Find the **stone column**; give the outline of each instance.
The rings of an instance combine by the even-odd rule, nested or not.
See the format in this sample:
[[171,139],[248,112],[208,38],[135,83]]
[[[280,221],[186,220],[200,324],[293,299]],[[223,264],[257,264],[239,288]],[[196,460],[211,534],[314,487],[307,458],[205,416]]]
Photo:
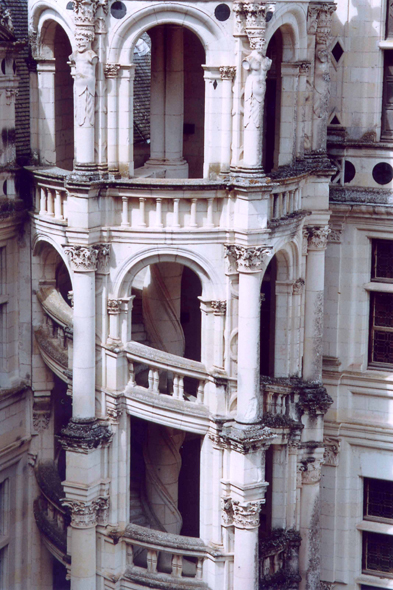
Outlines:
[[119,129],[118,134],[118,141],[119,145],[118,149],[119,167],[119,171],[122,176],[128,176],[133,175],[134,171],[133,160],[133,86],[135,71],[135,65],[127,66],[122,65],[119,73],[118,90],[119,97],[118,100],[118,109],[121,114],[120,120],[118,120]]
[[259,586],[258,581],[259,573],[258,562],[258,541],[259,515],[262,502],[258,502],[234,503],[234,510],[235,539],[234,562],[234,590],[257,590]]
[[108,299],[107,307],[109,318],[109,332],[108,341],[111,343],[120,342],[120,321],[121,305],[122,301],[118,299]]
[[38,142],[39,155],[41,164],[56,164],[55,134],[55,59],[37,59],[38,100],[38,115],[39,119]]
[[217,367],[224,368],[224,329],[226,309],[226,301],[211,301],[211,306],[213,311],[214,317],[214,357],[213,364]]
[[96,590],[96,516],[97,506],[96,502],[90,502],[71,501],[63,503],[71,508],[71,527],[72,549],[71,574],[71,586],[72,590]]
[[106,60],[107,36],[107,29],[105,15],[105,8],[103,3],[99,3],[97,9],[97,17],[95,22],[96,48],[98,60],[96,71],[96,92],[97,102],[95,126],[95,138],[96,160],[97,166],[100,172],[106,172],[107,168],[107,107],[106,84],[104,69],[104,64]]
[[[94,29],[78,26],[75,35],[75,40],[77,49],[70,57],[71,71],[74,81],[74,168],[83,171],[91,171],[95,166],[95,103],[96,81],[96,65],[98,61],[98,57],[95,52],[91,49],[91,44],[94,39]],[[80,4],[89,4],[86,2]]]
[[95,292],[95,273],[99,258],[108,256],[109,251],[107,246],[97,245],[93,246],[71,246],[65,248],[65,252],[68,256],[73,270],[73,298],[74,302],[73,339],[73,418],[91,418],[95,416]]
[[221,172],[229,172],[231,157],[232,129],[232,85],[236,72],[236,68],[233,66],[222,66],[220,69],[222,93],[221,127]]
[[238,343],[238,380],[237,403],[237,422],[245,424],[254,424],[260,419],[262,411],[260,389],[260,291],[263,274],[271,255],[270,248],[263,247],[227,246],[226,254],[229,258],[230,264],[236,262],[239,275],[239,320]]
[[150,105],[150,156],[151,164],[156,163],[163,163],[165,156],[165,127],[164,123],[165,113],[165,30],[163,26],[155,27],[151,30],[151,40],[152,44],[151,51],[151,82]]
[[119,143],[118,139],[119,121],[118,88],[118,75],[120,68],[120,64],[106,64],[104,70],[107,81],[107,144],[108,171],[117,175],[119,170],[119,162],[118,153]]
[[308,251],[306,267],[305,306],[305,334],[304,343],[303,376],[305,380],[317,381],[321,381],[322,377],[323,315],[324,291],[325,250],[327,245],[327,239],[330,232],[329,227],[322,227],[306,228],[308,239]]

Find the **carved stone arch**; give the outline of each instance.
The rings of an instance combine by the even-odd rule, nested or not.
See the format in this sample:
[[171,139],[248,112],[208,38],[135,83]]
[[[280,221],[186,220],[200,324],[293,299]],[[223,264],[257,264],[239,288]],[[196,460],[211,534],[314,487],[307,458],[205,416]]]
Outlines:
[[300,251],[296,242],[294,241],[289,242],[284,239],[278,242],[274,248],[273,253],[276,257],[278,265],[277,270],[277,279],[289,281],[297,278],[300,262]]
[[206,54],[206,65],[212,65],[214,55],[214,63],[217,63],[218,56],[216,52],[220,53],[220,62],[225,63],[225,55],[230,51],[232,40],[227,28],[221,25],[210,16],[198,8],[188,6],[184,6],[179,3],[167,2],[164,9],[163,4],[153,4],[129,15],[116,26],[111,33],[109,39],[108,61],[112,63],[132,63],[134,47],[138,39],[143,33],[156,26],[167,24],[175,24],[190,29],[198,38],[201,42]]
[[203,257],[187,250],[177,248],[173,250],[167,249],[158,251],[149,249],[138,253],[126,261],[120,269],[114,283],[113,292],[115,298],[127,297],[131,292],[132,284],[137,274],[144,268],[151,264],[163,262],[173,262],[181,264],[190,268],[199,277],[202,287],[202,298],[205,300],[225,300],[225,289],[213,267],[209,261]]
[[267,45],[277,30],[281,30],[283,41],[283,62],[290,62],[305,58],[307,50],[307,21],[306,14],[303,8],[299,6],[292,6],[289,10],[287,3],[278,8],[275,14],[273,22],[268,26],[266,37]]
[[42,2],[38,2],[33,7],[30,15],[29,26],[31,34],[37,33],[37,46],[39,53],[44,45],[47,51],[42,57],[53,58],[54,46],[55,24],[59,25],[64,31],[68,38],[73,52],[76,48],[70,18],[66,11],[60,8],[57,10]]
[[55,277],[46,276],[48,275],[47,268],[51,258],[55,254],[64,264],[69,274],[72,283],[73,274],[68,260],[64,253],[63,248],[48,236],[38,234],[33,238],[32,251],[33,256],[40,256],[43,267],[44,275],[46,279],[54,279]]

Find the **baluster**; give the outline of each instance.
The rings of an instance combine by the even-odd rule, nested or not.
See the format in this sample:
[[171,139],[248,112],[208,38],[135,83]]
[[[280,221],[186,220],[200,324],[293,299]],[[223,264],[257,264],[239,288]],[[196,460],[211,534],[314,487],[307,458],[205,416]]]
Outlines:
[[294,212],[294,191],[290,191],[289,194],[289,202],[288,213],[290,214]]
[[36,185],[34,190],[35,192],[35,203],[34,201],[35,207],[35,213],[39,213],[40,211],[40,189],[38,185]]
[[296,209],[299,210],[300,210],[302,206],[301,199],[301,195],[302,195],[301,191],[301,187],[299,187],[296,192]]
[[178,398],[179,398],[179,376],[176,374],[174,374],[173,381],[173,397]]
[[154,370],[153,375],[153,389],[154,393],[159,393],[159,372],[158,370]]
[[152,549],[148,549],[147,554],[147,568],[149,573],[156,573],[157,571],[157,564],[158,554],[157,550]]
[[133,546],[128,544],[127,543],[126,550],[126,565],[131,566],[135,565],[134,564]]
[[197,207],[197,199],[193,198],[191,201],[190,212],[190,222],[189,226],[192,227],[197,227],[196,219]]
[[160,198],[156,198],[156,227],[160,227],[161,228],[163,227],[162,216],[162,199]]
[[282,216],[283,216],[287,215],[288,211],[288,192],[286,191],[283,192],[282,205]]
[[134,387],[136,385],[135,378],[135,374],[133,361],[128,363],[129,373],[129,377],[128,386]]
[[178,380],[179,386],[179,399],[184,399],[184,377],[180,375],[179,378],[179,382]]
[[273,404],[272,400],[273,396],[272,392],[268,392],[267,400],[268,412],[272,412],[273,410]]
[[180,227],[179,216],[179,203],[180,199],[176,199],[176,197],[173,202],[173,227]]
[[172,557],[172,575],[177,578],[181,578],[182,576],[182,562],[183,558],[182,555],[178,555],[174,554]]
[[148,386],[149,390],[154,390],[154,371],[153,369],[149,369],[148,378]]
[[214,202],[214,198],[209,198],[207,201],[207,227],[211,228],[215,227],[213,216]]
[[270,207],[269,206],[270,211],[270,215],[269,219],[273,219],[274,217],[274,210],[275,196],[276,195],[272,194],[270,196],[270,203],[269,201]]
[[279,207],[279,194],[275,194],[274,197],[274,212],[273,216],[275,219],[279,218],[280,214]]
[[62,196],[62,201],[63,219],[66,220],[67,220],[68,216],[67,205],[68,201],[67,200],[67,192],[64,192]]
[[59,220],[63,219],[62,210],[62,200],[61,191],[57,189],[56,188],[55,192],[54,215],[55,219],[59,219]]
[[197,562],[196,573],[196,579],[202,579],[203,575],[203,558],[198,558]]
[[279,193],[278,198],[278,218],[281,218],[283,215],[283,193]]
[[145,203],[146,199],[144,198],[139,198],[139,207],[140,217],[140,221],[139,225],[142,227],[146,227],[145,216]]
[[48,502],[47,511],[48,517],[50,520],[54,520],[55,514],[55,512],[53,506],[49,503]]
[[121,225],[122,227],[126,227],[130,226],[130,224],[128,212],[128,197],[123,195],[122,200],[122,210]]
[[204,402],[204,390],[205,382],[204,380],[200,380],[198,384],[197,395],[197,402],[203,404]]
[[48,190],[47,205],[47,213],[50,217],[54,217],[54,194],[53,190],[49,188]]
[[40,209],[39,214],[41,215],[45,215],[46,213],[47,192],[47,190],[45,187],[41,187],[40,205]]

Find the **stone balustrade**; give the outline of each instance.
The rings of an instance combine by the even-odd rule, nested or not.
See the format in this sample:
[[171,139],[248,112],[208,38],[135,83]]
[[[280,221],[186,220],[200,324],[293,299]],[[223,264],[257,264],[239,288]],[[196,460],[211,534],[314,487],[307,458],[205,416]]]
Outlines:
[[35,469],[36,479],[41,493],[34,503],[34,514],[37,525],[42,534],[44,535],[45,543],[52,555],[65,564],[70,563],[70,559],[67,553],[67,527],[70,521],[69,515],[66,509],[62,506],[61,501],[64,497],[64,493],[55,463],[52,461],[39,462]]
[[276,220],[290,215],[301,209],[302,197],[302,190],[300,185],[295,186],[293,185],[289,186],[284,185],[277,187],[275,187],[270,195],[269,212],[269,220]]
[[[201,539],[177,535],[149,529],[135,524],[128,524],[122,536],[122,540],[125,544],[127,569],[124,577],[143,584],[148,580],[160,580],[164,587],[172,588],[183,587],[185,577],[187,582],[187,588],[209,588],[202,580],[203,576],[203,564],[210,551]],[[138,558],[133,557],[138,554]]]
[[38,170],[33,174],[34,208],[35,214],[54,222],[63,224],[67,223],[67,201],[68,193],[64,186],[65,179],[69,172],[56,168],[51,168],[47,170]]
[[[171,395],[174,399],[192,401],[200,404],[204,404],[204,391],[207,381],[214,379],[207,371],[205,365],[199,362],[187,359],[152,348],[137,342],[128,342],[125,348],[128,363],[129,377],[127,389],[139,386],[146,388],[150,393]],[[147,379],[142,377],[147,370]],[[190,391],[185,384],[186,377]],[[141,366],[147,369],[141,372]]]
[[261,382],[261,390],[263,397],[264,412],[274,415],[277,415],[295,420],[297,419],[296,404],[300,395],[294,392],[293,386],[290,384],[283,383],[279,380],[271,380],[271,382],[267,382],[262,379]]

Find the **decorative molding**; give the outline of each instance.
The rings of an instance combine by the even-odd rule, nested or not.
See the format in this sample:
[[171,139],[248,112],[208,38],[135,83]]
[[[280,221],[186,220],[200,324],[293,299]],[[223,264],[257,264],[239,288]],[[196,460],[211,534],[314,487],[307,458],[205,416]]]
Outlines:
[[50,396],[37,397],[34,399],[33,406],[33,427],[36,432],[40,433],[44,431],[48,426],[50,421],[51,413],[51,400]]
[[299,64],[299,72],[301,75],[305,75],[309,74],[311,67],[310,63],[308,62],[303,62]]
[[299,295],[303,292],[305,284],[305,280],[302,278],[298,278],[293,284],[292,289],[293,295]]
[[336,584],[333,582],[328,582],[320,580],[319,590],[333,590]]
[[236,74],[236,66],[222,66],[219,68],[221,79],[224,80],[233,80]]
[[13,24],[10,10],[0,3],[0,25],[7,29],[10,33],[14,33],[14,28]]
[[104,73],[106,78],[115,78],[117,77],[121,67],[120,64],[114,63],[108,63],[104,65]]
[[109,445],[112,439],[113,434],[111,431],[108,423],[104,423],[94,418],[71,418],[66,428],[63,429],[59,438],[60,443],[65,450],[75,452],[84,453],[86,454],[90,451],[103,446]]
[[221,508],[222,524],[225,526],[229,526],[233,525],[234,514],[233,507],[232,498],[230,497],[222,497],[221,500]]
[[109,245],[105,244],[98,244],[91,246],[83,246],[79,245],[73,246],[68,246],[63,249],[69,259],[73,270],[79,271],[86,271],[86,272],[98,270],[107,264],[107,260],[109,256]]
[[339,438],[331,437],[324,437],[324,444],[325,448],[324,452],[323,463],[328,466],[338,467],[339,462],[340,442],[341,442]]
[[71,518],[71,525],[76,528],[89,528],[93,527],[97,524],[106,524],[108,517],[109,501],[109,497],[102,497],[88,502],[77,500],[66,499],[62,500],[62,505],[66,507],[70,508]]
[[318,483],[321,479],[321,472],[322,460],[318,459],[314,457],[310,457],[300,462],[298,466],[298,470],[301,474],[301,479],[302,485],[310,485]]
[[214,300],[209,303],[211,303],[211,307],[213,311],[214,315],[225,315],[227,306],[227,302],[225,301]]
[[262,499],[258,501],[242,503],[238,501],[232,501],[233,509],[233,520],[234,524],[237,528],[248,529],[253,529],[259,527],[259,516],[261,507],[264,502]]
[[294,393],[299,394],[299,400],[297,403],[297,407],[302,414],[305,413],[314,416],[321,414],[325,414],[333,402],[333,400],[328,394],[325,387],[320,383],[306,382],[294,388]]
[[221,432],[211,433],[209,437],[217,447],[235,451],[242,454],[246,454],[260,450],[266,450],[272,441],[274,437],[269,427],[257,425],[252,425],[246,428],[242,429],[232,426],[224,426]]
[[224,245],[225,249],[225,255],[228,259],[230,270],[236,268],[238,272],[257,272],[266,267],[272,256],[272,250],[270,247],[262,246],[253,246],[249,247],[234,245]]
[[341,243],[342,229],[340,229],[330,228],[330,233],[328,237],[328,243]]
[[268,11],[272,11],[274,4],[259,3],[251,1],[249,2],[234,2],[232,9],[235,15],[235,35],[247,35],[251,50],[256,50],[265,53],[266,41],[265,35],[266,29],[266,16]]
[[308,249],[317,250],[322,250],[326,248],[329,235],[331,231],[329,227],[325,226],[326,227],[313,227],[307,228],[308,234]]

